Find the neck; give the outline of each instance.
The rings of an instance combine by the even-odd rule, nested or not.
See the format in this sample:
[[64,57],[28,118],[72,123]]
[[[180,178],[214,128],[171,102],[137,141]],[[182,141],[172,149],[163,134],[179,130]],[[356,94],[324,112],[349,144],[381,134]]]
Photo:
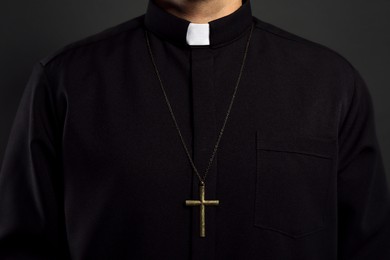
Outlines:
[[155,2],[159,6],[168,12],[178,17],[189,21],[193,23],[207,23],[210,21],[223,17],[232,13],[238,9],[242,4],[242,0],[150,0]]

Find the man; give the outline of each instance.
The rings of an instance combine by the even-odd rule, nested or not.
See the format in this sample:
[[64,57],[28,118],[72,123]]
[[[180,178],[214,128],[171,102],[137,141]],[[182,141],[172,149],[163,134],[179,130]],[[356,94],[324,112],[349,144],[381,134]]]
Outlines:
[[150,0],[145,14],[69,45],[37,62],[22,97],[9,139],[0,175],[0,259],[203,259],[327,259],[390,259],[390,196],[376,135],[372,100],[364,80],[350,63],[332,50],[282,30],[253,16],[249,1],[210,0],[206,1]]

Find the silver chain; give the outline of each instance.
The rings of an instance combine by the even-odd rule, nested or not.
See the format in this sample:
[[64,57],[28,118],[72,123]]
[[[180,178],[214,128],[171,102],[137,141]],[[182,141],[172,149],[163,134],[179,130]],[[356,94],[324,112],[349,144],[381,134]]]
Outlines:
[[249,36],[247,40],[246,46],[241,66],[240,71],[235,87],[230,104],[221,129],[216,143],[211,157],[209,161],[208,168],[207,166],[203,179],[200,175],[196,167],[195,166],[190,154],[189,153],[183,137],[180,130],[175,117],[162,82],[160,75],[153,56],[151,49],[147,30],[145,28],[145,35],[146,41],[151,59],[162,90],[167,104],[173,120],[179,135],[184,148],[187,155],[193,168],[199,179],[201,185],[205,185],[205,180],[214,158],[221,138],[228,118],[232,107],[241,78],[245,62],[252,33],[254,25],[252,23]]

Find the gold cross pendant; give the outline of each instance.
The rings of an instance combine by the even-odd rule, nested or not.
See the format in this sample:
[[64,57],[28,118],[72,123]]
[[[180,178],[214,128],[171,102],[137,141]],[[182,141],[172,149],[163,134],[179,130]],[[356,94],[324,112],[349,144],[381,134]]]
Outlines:
[[205,237],[205,206],[215,206],[219,205],[219,200],[205,200],[205,187],[204,183],[199,184],[199,188],[200,200],[186,200],[185,202],[186,206],[200,206],[200,237]]

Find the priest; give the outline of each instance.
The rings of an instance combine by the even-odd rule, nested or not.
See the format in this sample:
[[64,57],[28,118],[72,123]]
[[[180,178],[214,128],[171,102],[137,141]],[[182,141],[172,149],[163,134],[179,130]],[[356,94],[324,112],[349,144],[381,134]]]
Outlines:
[[253,16],[249,0],[214,0],[200,1],[178,0],[150,0],[144,14],[63,47],[36,62],[25,88],[13,123],[0,174],[0,259],[70,259],[74,260],[125,259],[250,259],[381,260],[390,259],[390,194],[376,133],[372,98],[364,79],[354,66],[335,51],[286,31]]

